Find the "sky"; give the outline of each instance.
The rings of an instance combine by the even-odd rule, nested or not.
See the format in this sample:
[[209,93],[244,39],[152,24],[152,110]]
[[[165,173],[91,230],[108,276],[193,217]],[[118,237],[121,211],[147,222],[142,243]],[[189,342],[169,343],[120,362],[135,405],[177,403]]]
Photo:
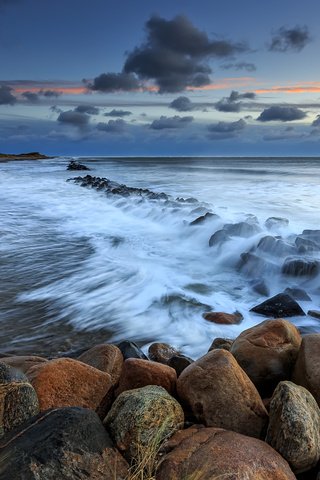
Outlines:
[[253,0],[122,0],[58,0],[51,2],[40,0],[0,0],[0,152],[12,153],[38,151],[52,155],[159,156],[317,156],[320,152],[320,33],[318,27],[320,16],[320,0],[271,0],[264,2]]

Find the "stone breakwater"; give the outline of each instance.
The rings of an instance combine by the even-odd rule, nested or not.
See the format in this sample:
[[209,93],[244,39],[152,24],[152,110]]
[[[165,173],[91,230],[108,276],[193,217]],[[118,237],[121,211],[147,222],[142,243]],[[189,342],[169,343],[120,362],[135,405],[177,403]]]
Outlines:
[[134,342],[124,341],[116,345],[106,344],[97,345],[73,358],[48,358],[33,356],[2,357],[0,363],[0,480],[32,479],[36,480],[71,479],[121,480],[140,479],[170,480],[201,479],[269,480],[318,479],[320,474],[320,334],[301,335],[296,327],[287,320],[279,318],[267,320],[243,332],[234,340],[214,338],[208,353],[196,360],[186,357],[171,345],[160,343],[150,345],[147,357]]

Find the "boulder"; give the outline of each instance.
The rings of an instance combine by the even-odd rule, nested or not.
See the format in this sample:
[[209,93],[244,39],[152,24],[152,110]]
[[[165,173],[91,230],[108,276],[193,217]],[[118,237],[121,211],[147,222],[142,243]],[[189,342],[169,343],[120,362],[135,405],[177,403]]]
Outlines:
[[306,313],[310,316],[314,318],[320,319],[320,311],[318,310],[310,310]]
[[90,170],[90,168],[86,166],[85,165],[80,163],[73,160],[71,161],[70,161],[67,167],[67,170],[79,171],[80,170]]
[[118,387],[116,390],[116,395],[118,395],[124,391],[142,387],[149,385],[156,385],[161,386],[166,389],[170,393],[174,393],[176,388],[176,378],[177,380],[176,372],[173,368],[156,362],[139,359],[130,358],[130,359],[125,360],[120,378]]
[[309,295],[303,289],[295,287],[289,287],[285,289],[283,293],[289,295],[296,300],[309,301],[311,301],[311,299]]
[[217,337],[219,338],[215,338],[212,343],[208,350],[209,352],[216,349],[224,349],[228,351],[230,351],[231,347],[233,343],[233,340],[229,339],[221,338]]
[[235,224],[224,224],[223,229],[231,236],[237,236],[245,238],[251,237],[251,236],[255,235],[261,231],[260,227],[255,223],[243,222],[239,222]]
[[277,318],[284,317],[300,316],[304,316],[305,314],[299,304],[289,295],[282,293],[280,293],[266,300],[260,304],[253,307],[249,310],[254,312],[265,316]]
[[233,324],[239,324],[243,318],[243,316],[238,312],[232,314],[223,312],[207,312],[203,314],[203,318],[208,321],[213,323],[220,324],[232,325]]
[[201,216],[200,216],[188,224],[191,226],[202,224],[207,221],[209,220],[218,219],[219,217],[219,216],[210,212],[208,212]]
[[5,357],[1,358],[1,361],[14,368],[17,369],[26,374],[29,369],[33,366],[38,365],[47,361],[45,358],[36,356],[8,356],[10,357]]
[[36,392],[29,382],[13,382],[9,383],[0,383],[0,436],[4,435],[7,432],[18,426],[39,413],[39,404]]
[[163,364],[167,364],[171,357],[175,356],[180,355],[180,352],[170,345],[165,343],[154,343],[149,346],[149,347],[148,351],[149,357],[152,361],[158,362]]
[[70,408],[55,409],[42,413],[25,423],[21,429],[8,434],[0,440],[0,478],[4,480],[71,480],[75,479],[84,480],[90,479],[99,480],[126,480],[128,475],[128,464],[114,447],[108,434],[96,413],[91,410],[74,407]]
[[123,362],[123,357],[121,352],[119,348],[114,345],[110,344],[100,344],[102,345],[97,345],[90,349],[85,352],[78,357],[78,360],[97,369],[109,374],[111,377],[113,384],[117,384],[119,380],[121,373]]
[[320,407],[320,354],[319,356],[320,348],[320,334],[308,334],[303,336],[301,345],[295,366],[293,371],[292,378],[293,382],[306,388],[315,398]]
[[20,382],[24,383],[28,382],[28,379],[25,374],[21,371],[12,367],[6,363],[2,362],[1,358],[0,365],[0,384],[5,384],[14,382],[16,383],[20,383]]
[[223,349],[211,351],[193,363],[182,372],[177,382],[177,392],[182,404],[191,410],[198,422],[208,426],[212,426],[224,428],[258,438],[262,436],[267,422],[267,412],[255,387],[244,371],[240,367],[231,353]]
[[220,245],[230,239],[230,237],[226,231],[222,229],[217,231],[210,237],[209,242],[209,246],[212,247],[218,245]]
[[183,427],[184,419],[183,411],[180,405],[174,398],[170,396],[166,390],[158,386],[148,386],[132,390],[121,393],[115,401],[104,422],[114,441],[117,447],[124,455],[129,460],[137,460],[147,452],[149,448],[157,448],[164,439],[169,437],[178,429]]
[[266,297],[270,295],[270,290],[268,286],[264,280],[256,280],[258,281],[253,281],[252,286],[253,291],[254,291],[260,295]]
[[231,352],[252,381],[263,396],[267,396],[271,394],[277,383],[283,380],[290,379],[292,370],[295,362],[297,358],[301,342],[301,336],[297,328],[287,320],[281,319],[267,320],[253,327],[243,331],[235,340],[231,348]]
[[319,251],[320,247],[320,245],[314,241],[300,236],[296,236],[295,243],[298,248],[298,252],[300,253],[304,253],[313,252]]
[[176,371],[177,377],[181,374],[183,370],[189,366],[194,360],[188,357],[181,354],[180,355],[176,355],[170,358],[167,364],[171,367]]
[[186,479],[211,480],[295,480],[295,476],[285,460],[265,442],[238,433],[217,428],[202,428],[198,426],[194,426],[188,429],[178,432],[163,445],[163,453],[168,452],[161,461],[157,470],[156,480],[182,480]]
[[240,255],[240,260],[238,266],[242,273],[250,277],[254,277],[258,276],[260,277],[268,273],[275,273],[278,269],[278,265],[260,257],[257,255],[250,252],[245,252]]
[[40,409],[42,411],[52,408],[72,406],[80,406],[96,410],[112,386],[111,376],[95,368],[76,360],[65,358],[48,361],[49,362],[33,367],[28,371],[28,375],[39,399]]
[[260,240],[257,246],[257,249],[277,257],[279,257],[296,253],[296,248],[289,244],[284,242],[281,238],[276,238],[270,235],[269,235],[260,239]]
[[289,224],[289,220],[285,218],[281,217],[270,217],[265,221],[265,225],[267,229],[272,230],[287,227]]
[[266,441],[286,459],[295,473],[301,473],[311,469],[317,464],[320,457],[320,410],[315,399],[308,390],[289,381],[285,381],[279,383],[273,394],[270,404],[269,413],[269,424],[267,432]]
[[143,353],[136,343],[129,341],[125,340],[116,345],[120,350],[123,356],[124,360],[128,359],[129,358],[135,358],[148,360],[147,356]]
[[320,272],[320,263],[317,259],[295,258],[287,258],[284,262],[282,266],[282,270],[281,270],[284,275],[296,277],[302,277],[300,276],[308,277],[312,277],[317,276]]

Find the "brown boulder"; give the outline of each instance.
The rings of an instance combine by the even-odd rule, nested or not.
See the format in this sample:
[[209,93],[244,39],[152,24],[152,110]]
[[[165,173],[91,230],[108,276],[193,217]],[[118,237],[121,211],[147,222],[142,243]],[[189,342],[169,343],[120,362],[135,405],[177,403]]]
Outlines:
[[218,337],[214,339],[211,345],[208,350],[209,352],[216,349],[224,349],[228,351],[230,351],[231,348],[233,343],[233,340],[229,339],[221,338]]
[[173,347],[168,344],[164,343],[154,343],[152,344],[151,344],[148,350],[149,358],[153,361],[158,362],[163,364],[167,364],[170,359],[174,356],[178,356],[180,353]]
[[174,369],[166,365],[142,359],[131,358],[126,360],[125,359],[118,387],[116,391],[116,395],[119,395],[121,392],[150,385],[156,385],[161,386],[167,390],[171,394],[175,393],[177,376]]
[[299,473],[307,471],[316,466],[320,457],[320,410],[314,398],[308,390],[291,382],[285,381],[279,383],[273,394],[270,405],[270,417],[266,441],[286,459],[295,473]]
[[240,365],[247,374],[263,396],[267,396],[271,394],[279,381],[290,379],[292,370],[299,351],[301,340],[301,335],[295,326],[288,321],[283,319],[271,320],[267,320],[253,327],[242,332],[235,340],[230,350]]
[[308,334],[303,337],[300,350],[298,356],[294,369],[292,377],[293,382],[306,388],[315,398],[320,407],[320,334]]
[[97,369],[109,374],[111,376],[113,384],[117,384],[120,377],[123,363],[123,356],[119,348],[114,345],[110,344],[100,344],[102,345],[97,345],[90,349],[85,352],[78,357],[78,360]]
[[268,415],[261,399],[255,387],[246,374],[240,367],[230,352],[222,349],[212,351],[193,363],[182,372],[177,382],[177,390],[179,398],[192,412],[198,422],[210,426],[224,428],[258,438],[262,436],[266,426]]
[[243,318],[241,314],[240,313],[236,313],[232,314],[223,312],[207,312],[202,315],[204,319],[213,323],[220,324],[239,324]]
[[265,442],[230,431],[217,428],[202,428],[197,425],[186,430],[177,432],[164,446],[164,451],[169,451],[161,461],[157,470],[156,480],[180,480],[184,479],[211,480],[295,480],[295,476],[292,472],[287,462]]
[[41,412],[50,408],[78,406],[96,410],[112,386],[112,381],[110,375],[83,363],[79,361],[67,358],[62,358],[53,360],[40,365],[32,367],[28,372],[30,380],[38,396]]
[[45,358],[36,356],[11,356],[9,357],[5,357],[1,358],[1,362],[3,362],[10,366],[19,370],[25,373],[32,367],[43,363],[47,361]]

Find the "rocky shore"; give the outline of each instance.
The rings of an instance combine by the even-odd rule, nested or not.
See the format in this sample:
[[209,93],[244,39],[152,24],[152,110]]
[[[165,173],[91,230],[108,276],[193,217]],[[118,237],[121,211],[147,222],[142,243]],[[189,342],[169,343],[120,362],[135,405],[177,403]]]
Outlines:
[[264,480],[319,479],[320,473],[320,334],[301,335],[297,328],[285,318],[267,320],[242,332],[235,340],[214,338],[208,353],[195,360],[187,357],[168,344],[152,343],[146,356],[134,342],[124,341],[116,345],[106,344],[96,345],[74,358],[47,358],[35,356],[3,357],[0,363],[0,480],[32,479],[37,480],[91,479],[102,480],[193,480],[197,479]]
[[15,160],[15,161],[22,160],[37,160],[54,158],[45,155],[38,152],[28,152],[30,153],[12,154],[8,154],[0,153],[0,162],[5,162]]

